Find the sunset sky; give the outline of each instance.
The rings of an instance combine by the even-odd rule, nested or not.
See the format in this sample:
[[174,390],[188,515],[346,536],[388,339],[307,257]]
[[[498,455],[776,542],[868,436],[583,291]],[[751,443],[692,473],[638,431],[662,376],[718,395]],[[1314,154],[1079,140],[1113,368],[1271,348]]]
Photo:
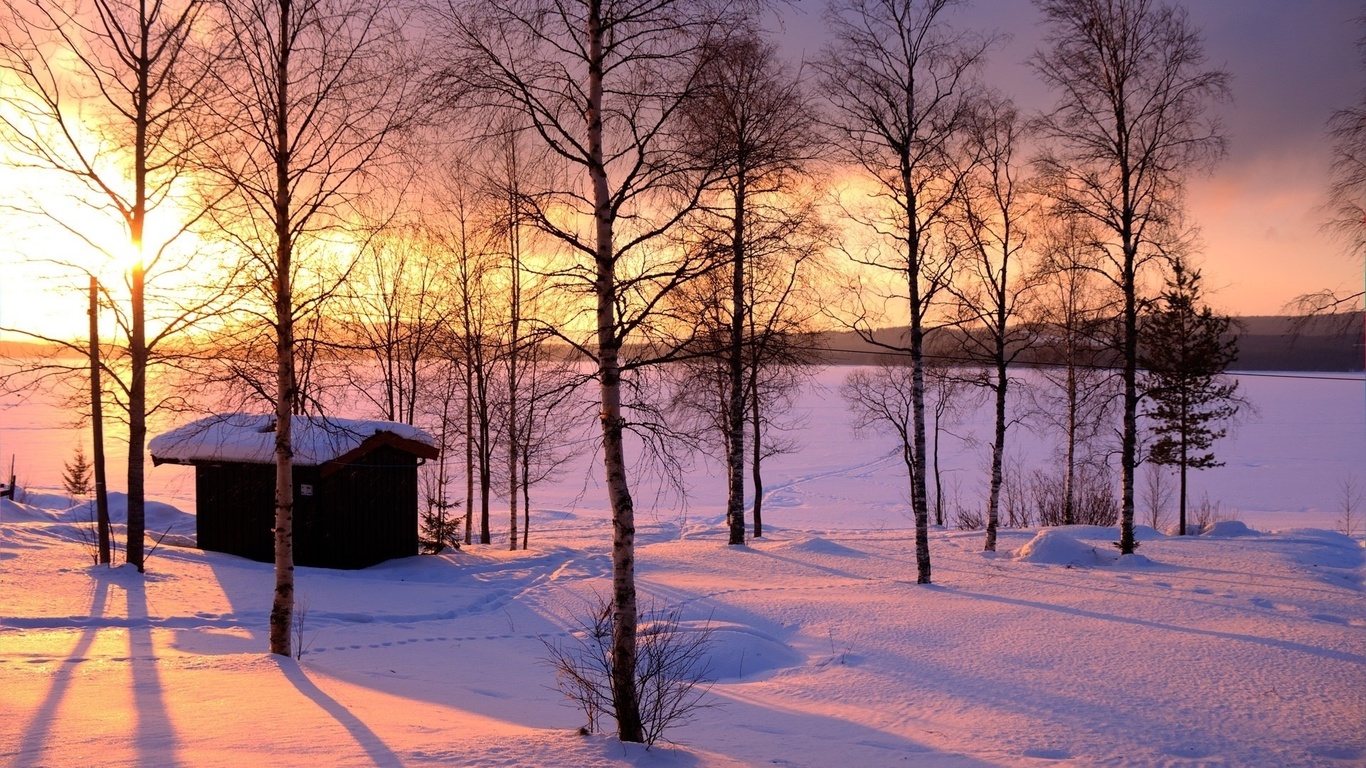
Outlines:
[[[1211,176],[1192,178],[1189,189],[1189,214],[1203,232],[1205,285],[1217,310],[1237,314],[1278,314],[1295,296],[1324,288],[1362,289],[1362,261],[1321,232],[1330,158],[1324,127],[1332,112],[1356,104],[1366,86],[1366,69],[1355,43],[1366,31],[1355,19],[1366,14],[1363,0],[1184,0],[1192,22],[1204,32],[1208,62],[1231,73],[1234,102],[1219,109],[1230,143],[1228,156]],[[1025,112],[1052,108],[1055,99],[1025,64],[1042,39],[1039,15],[1029,0],[978,0],[953,13],[954,23],[963,28],[1000,31],[1010,38],[993,53],[985,76],[989,84],[1012,97]],[[822,40],[821,3],[802,1],[787,15],[782,44],[797,56],[818,52]]]
[[[1321,231],[1329,165],[1325,124],[1332,111],[1355,104],[1366,82],[1356,42],[1364,29],[1354,20],[1366,12],[1362,0],[1186,0],[1193,22],[1204,31],[1209,62],[1233,75],[1234,101],[1220,110],[1231,143],[1229,155],[1211,176],[1191,179],[1188,211],[1203,233],[1205,284],[1217,309],[1234,314],[1276,314],[1297,295],[1324,288],[1361,290],[1362,263]],[[27,223],[0,209],[0,325],[19,326],[61,335],[77,335],[85,326],[84,299],[58,288],[84,284],[83,279],[52,280],[51,270],[35,267],[33,260],[80,247],[51,232],[21,237]],[[993,53],[986,77],[990,84],[1013,97],[1026,112],[1050,107],[1053,99],[1023,63],[1039,43],[1038,14],[1028,0],[979,0],[951,15],[957,26],[1004,32],[1011,37]],[[783,12],[784,24],[776,36],[791,57],[816,54],[822,42],[821,3],[802,0]],[[27,175],[3,168],[4,186],[12,188],[28,185]]]

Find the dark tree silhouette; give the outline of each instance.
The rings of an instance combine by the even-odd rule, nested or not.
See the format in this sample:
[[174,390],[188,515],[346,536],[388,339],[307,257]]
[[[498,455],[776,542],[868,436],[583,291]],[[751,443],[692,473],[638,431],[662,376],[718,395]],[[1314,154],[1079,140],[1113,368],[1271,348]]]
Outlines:
[[875,333],[873,323],[885,313],[864,311],[866,300],[877,300],[863,289],[852,326],[868,342],[909,354],[911,415],[912,509],[916,521],[917,583],[931,583],[926,475],[925,378],[925,333],[935,301],[950,279],[952,249],[943,246],[943,230],[970,164],[965,145],[979,93],[974,77],[992,40],[954,31],[944,19],[956,0],[844,0],[832,3],[826,17],[833,39],[815,65],[831,107],[830,123],[839,149],[876,185],[873,202],[866,210],[850,211],[856,221],[866,226],[877,244],[852,255],[856,263],[896,283],[882,299],[908,314],[909,335],[904,342]]
[[1179,239],[1183,180],[1188,173],[1209,168],[1225,153],[1225,142],[1217,122],[1207,116],[1211,105],[1228,97],[1229,74],[1206,65],[1201,37],[1181,7],[1159,0],[1034,0],[1046,23],[1045,43],[1030,62],[1043,81],[1060,96],[1056,106],[1038,122],[1047,147],[1038,160],[1039,171],[1061,214],[1093,220],[1106,235],[1104,275],[1123,293],[1119,345],[1124,390],[1121,446],[1122,490],[1120,552],[1133,553],[1135,469],[1138,463],[1138,324],[1142,273],[1164,248]]
[[1143,385],[1148,403],[1141,414],[1151,421],[1152,442],[1148,445],[1148,462],[1177,467],[1179,479],[1179,534],[1187,533],[1187,471],[1221,466],[1212,449],[1214,442],[1227,434],[1225,425],[1239,412],[1238,383],[1222,375],[1237,356],[1236,338],[1229,336],[1230,318],[1214,314],[1210,307],[1201,305],[1200,272],[1188,268],[1182,259],[1174,259],[1166,288],[1142,323],[1140,335],[1141,364],[1145,370]]

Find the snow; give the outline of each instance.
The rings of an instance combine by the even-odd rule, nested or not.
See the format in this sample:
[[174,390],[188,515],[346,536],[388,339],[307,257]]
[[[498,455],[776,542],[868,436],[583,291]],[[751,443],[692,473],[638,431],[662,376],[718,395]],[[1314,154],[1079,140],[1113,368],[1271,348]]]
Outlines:
[[[149,508],[149,530],[170,531],[148,561],[147,574],[94,566],[82,538],[89,507],[38,489],[0,503],[0,765],[561,766],[659,768],[918,766],[961,768],[1059,766],[1366,766],[1366,551],[1360,539],[1330,531],[1331,487],[1345,470],[1362,470],[1360,388],[1345,397],[1258,401],[1275,430],[1244,426],[1223,467],[1201,477],[1248,526],[1216,522],[1205,535],[1177,537],[1139,526],[1139,555],[1119,557],[1115,528],[1083,526],[1001,531],[998,553],[982,553],[982,532],[933,529],[934,585],[916,585],[914,543],[897,459],[880,438],[851,438],[841,425],[843,406],[827,392],[809,396],[810,424],[802,451],[772,462],[765,502],[766,537],[742,547],[726,547],[720,472],[705,462],[692,466],[687,506],[638,480],[637,561],[642,606],[677,611],[686,632],[710,628],[708,708],[651,750],[576,731],[586,721],[555,689],[544,646],[576,631],[610,586],[610,529],[597,472],[587,457],[556,484],[533,491],[531,551],[509,552],[495,527],[495,545],[392,561],[359,572],[298,568],[297,585],[304,654],[299,661],[266,655],[272,566],[192,548],[193,516],[173,493]],[[982,471],[976,454],[950,464],[962,482]],[[154,484],[188,469],[164,465],[151,471]],[[115,493],[111,505],[118,533],[127,504]],[[1318,445],[1291,429],[1321,430]],[[1268,478],[1239,474],[1250,463]]]
[[[249,414],[223,414],[200,419],[156,436],[149,441],[148,452],[158,460],[185,463],[200,461],[220,461],[254,463],[273,463],[275,448],[275,417]],[[295,416],[291,420],[294,462],[301,466],[317,466],[338,458],[361,445],[366,440],[384,431],[402,438],[435,447],[435,439],[420,428],[394,422],[327,417]]]

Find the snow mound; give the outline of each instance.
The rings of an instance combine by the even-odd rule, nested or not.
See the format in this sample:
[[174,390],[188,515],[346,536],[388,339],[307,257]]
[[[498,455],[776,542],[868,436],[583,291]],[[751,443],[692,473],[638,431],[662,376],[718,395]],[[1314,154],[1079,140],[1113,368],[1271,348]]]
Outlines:
[[66,510],[80,503],[66,494],[33,490],[20,486],[18,490],[18,496],[22,504],[35,508],[58,511]]
[[[1167,535],[1148,525],[1136,525],[1134,527],[1134,532],[1135,540],[1142,542],[1158,540],[1167,538]],[[1116,540],[1118,537],[1117,528],[1116,530]]]
[[797,666],[803,662],[803,657],[784,643],[751,628],[737,625],[712,626],[711,642],[707,654],[707,671],[704,679],[710,682],[726,682],[751,681],[767,677],[777,670]]
[[1215,537],[1230,537],[1259,536],[1258,532],[1252,530],[1243,522],[1235,520],[1222,520],[1208,525],[1201,531],[1201,535]]
[[0,521],[7,522],[54,522],[59,520],[59,514],[43,506],[16,502],[8,498],[0,498]]
[[1022,562],[1072,566],[1083,565],[1111,565],[1119,558],[1119,553],[1111,547],[1101,547],[1079,541],[1070,531],[1056,528],[1046,528],[1039,531],[1035,538],[1014,552],[1015,559]]
[[795,552],[830,555],[845,557],[865,557],[864,553],[833,541],[817,536],[799,538],[784,547]]
[[1288,529],[1278,529],[1273,533],[1300,539],[1314,539],[1326,544],[1339,546],[1352,549],[1358,548],[1360,544],[1353,538],[1337,531],[1315,528],[1290,528]]

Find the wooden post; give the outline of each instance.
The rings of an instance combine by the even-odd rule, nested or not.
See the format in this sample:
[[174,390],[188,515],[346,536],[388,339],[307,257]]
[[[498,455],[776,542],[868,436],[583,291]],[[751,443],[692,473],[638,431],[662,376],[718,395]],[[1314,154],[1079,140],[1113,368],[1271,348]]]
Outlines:
[[109,565],[111,561],[110,546],[110,524],[107,493],[102,415],[102,393],[101,388],[98,325],[98,296],[99,286],[97,277],[91,274],[89,294],[89,345],[93,457],[97,519],[99,564]]

